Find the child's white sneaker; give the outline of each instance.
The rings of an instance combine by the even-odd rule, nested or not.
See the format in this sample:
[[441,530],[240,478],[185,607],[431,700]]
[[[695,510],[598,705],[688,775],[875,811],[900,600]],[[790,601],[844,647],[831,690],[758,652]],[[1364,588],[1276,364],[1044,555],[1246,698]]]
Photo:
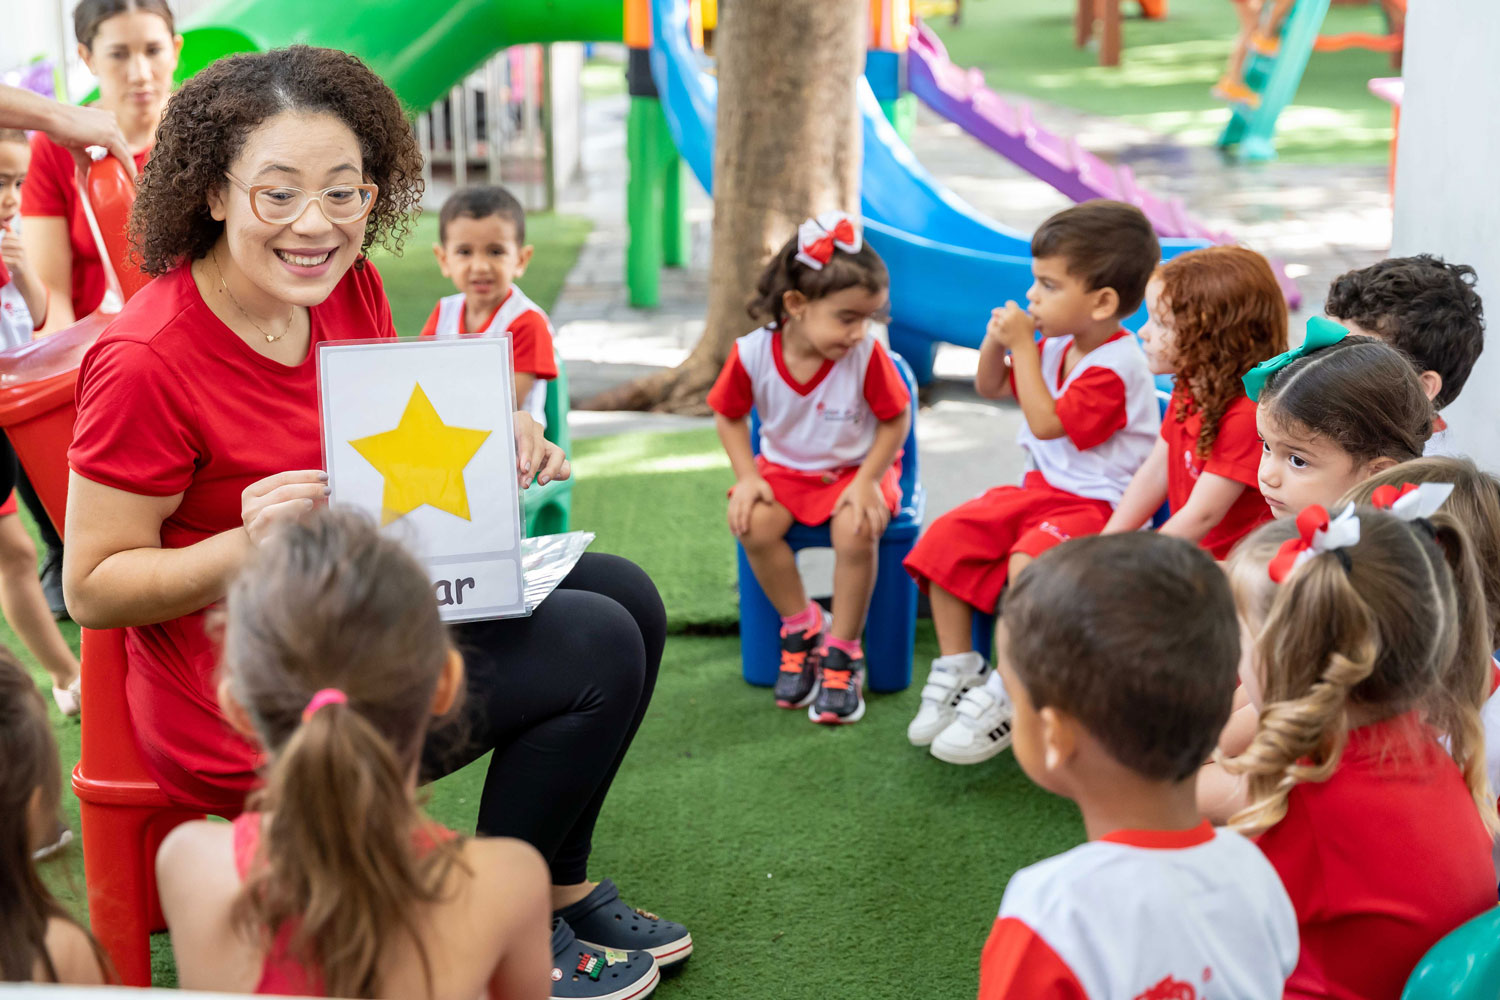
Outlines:
[[997,755],[1012,743],[1013,709],[1008,698],[1002,693],[998,695],[986,684],[971,689],[962,696],[956,709],[955,718],[932,742],[930,751],[934,757],[949,763],[965,765],[983,762]]
[[985,660],[976,652],[940,656],[932,661],[929,675],[921,693],[921,704],[917,714],[908,726],[907,735],[911,745],[921,747],[928,746],[956,718],[956,709],[963,695],[972,688],[984,683],[989,667]]

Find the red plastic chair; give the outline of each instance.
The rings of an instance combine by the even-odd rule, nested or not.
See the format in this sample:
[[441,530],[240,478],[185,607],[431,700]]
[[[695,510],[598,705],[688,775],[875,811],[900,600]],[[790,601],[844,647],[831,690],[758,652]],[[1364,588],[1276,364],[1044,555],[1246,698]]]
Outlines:
[[[84,630],[82,640],[82,754],[71,780],[81,806],[81,832],[92,929],[126,985],[150,986],[149,932],[164,927],[156,895],[154,857],[161,841],[175,825],[202,815],[173,806],[148,774],[136,741],[125,698],[126,661],[123,630]],[[101,309],[62,331],[0,355],[0,419],[49,516],[63,534],[68,472],[66,457],[76,415],[74,395],[81,359],[126,299],[148,279],[126,260],[126,224],[134,191],[120,163],[110,158],[95,163],[89,174],[85,204],[93,216],[109,288]]]

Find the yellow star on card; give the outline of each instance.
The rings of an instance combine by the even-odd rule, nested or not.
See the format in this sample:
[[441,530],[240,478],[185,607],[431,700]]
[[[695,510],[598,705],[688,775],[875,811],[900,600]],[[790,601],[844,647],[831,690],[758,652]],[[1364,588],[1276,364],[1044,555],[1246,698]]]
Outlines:
[[471,518],[463,470],[492,432],[445,425],[422,388],[417,382],[398,425],[392,430],[349,441],[350,445],[383,476],[382,525],[390,523],[421,506],[427,504],[467,520]]

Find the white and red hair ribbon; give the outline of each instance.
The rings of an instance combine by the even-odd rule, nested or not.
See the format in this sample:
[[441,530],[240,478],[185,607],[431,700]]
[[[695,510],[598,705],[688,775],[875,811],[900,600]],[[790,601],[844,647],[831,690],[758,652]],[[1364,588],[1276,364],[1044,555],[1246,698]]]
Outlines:
[[1370,503],[1376,508],[1389,511],[1402,520],[1411,522],[1426,518],[1437,512],[1454,490],[1454,485],[1449,483],[1427,483],[1419,484],[1405,483],[1400,486],[1384,485],[1375,489],[1371,494]]
[[1360,539],[1360,522],[1355,511],[1355,506],[1351,503],[1336,517],[1331,519],[1326,509],[1320,505],[1312,505],[1303,510],[1296,519],[1299,536],[1283,543],[1268,565],[1268,573],[1272,582],[1283,583],[1296,568],[1315,556],[1357,544]]
[[858,253],[862,247],[862,233],[857,224],[845,213],[838,211],[830,211],[804,221],[798,228],[798,249],[795,259],[815,270],[821,270],[832,258],[835,247],[851,254]]

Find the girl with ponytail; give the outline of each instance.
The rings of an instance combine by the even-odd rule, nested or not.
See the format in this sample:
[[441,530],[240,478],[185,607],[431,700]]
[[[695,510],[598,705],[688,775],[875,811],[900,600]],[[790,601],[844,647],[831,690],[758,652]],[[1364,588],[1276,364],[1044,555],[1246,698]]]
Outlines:
[[1254,655],[1242,660],[1242,681],[1260,719],[1250,746],[1223,766],[1248,780],[1249,805],[1234,816],[1232,826],[1254,836],[1279,872],[1297,910],[1302,946],[1298,967],[1287,984],[1287,995],[1396,999],[1412,967],[1438,938],[1496,903],[1490,850],[1498,819],[1483,767],[1483,743],[1475,700],[1444,694],[1444,688],[1486,662],[1482,593],[1468,535],[1457,520],[1435,511],[1448,491],[1427,486],[1401,497],[1399,489],[1373,497],[1376,507],[1350,505],[1334,518],[1314,504],[1296,518],[1264,524],[1235,551],[1228,566],[1240,611],[1256,636]]
[[263,786],[233,825],[188,822],[166,838],[157,859],[159,888],[183,988],[344,997],[404,996],[466,1000],[481,996],[538,999],[549,995],[549,871],[536,849],[514,839],[465,840],[425,818],[416,800],[418,760],[428,727],[451,710],[462,687],[463,661],[447,640],[425,571],[408,553],[357,516],[324,511],[262,543],[251,565],[231,587],[222,621],[223,667],[218,695],[228,720],[267,749]]

